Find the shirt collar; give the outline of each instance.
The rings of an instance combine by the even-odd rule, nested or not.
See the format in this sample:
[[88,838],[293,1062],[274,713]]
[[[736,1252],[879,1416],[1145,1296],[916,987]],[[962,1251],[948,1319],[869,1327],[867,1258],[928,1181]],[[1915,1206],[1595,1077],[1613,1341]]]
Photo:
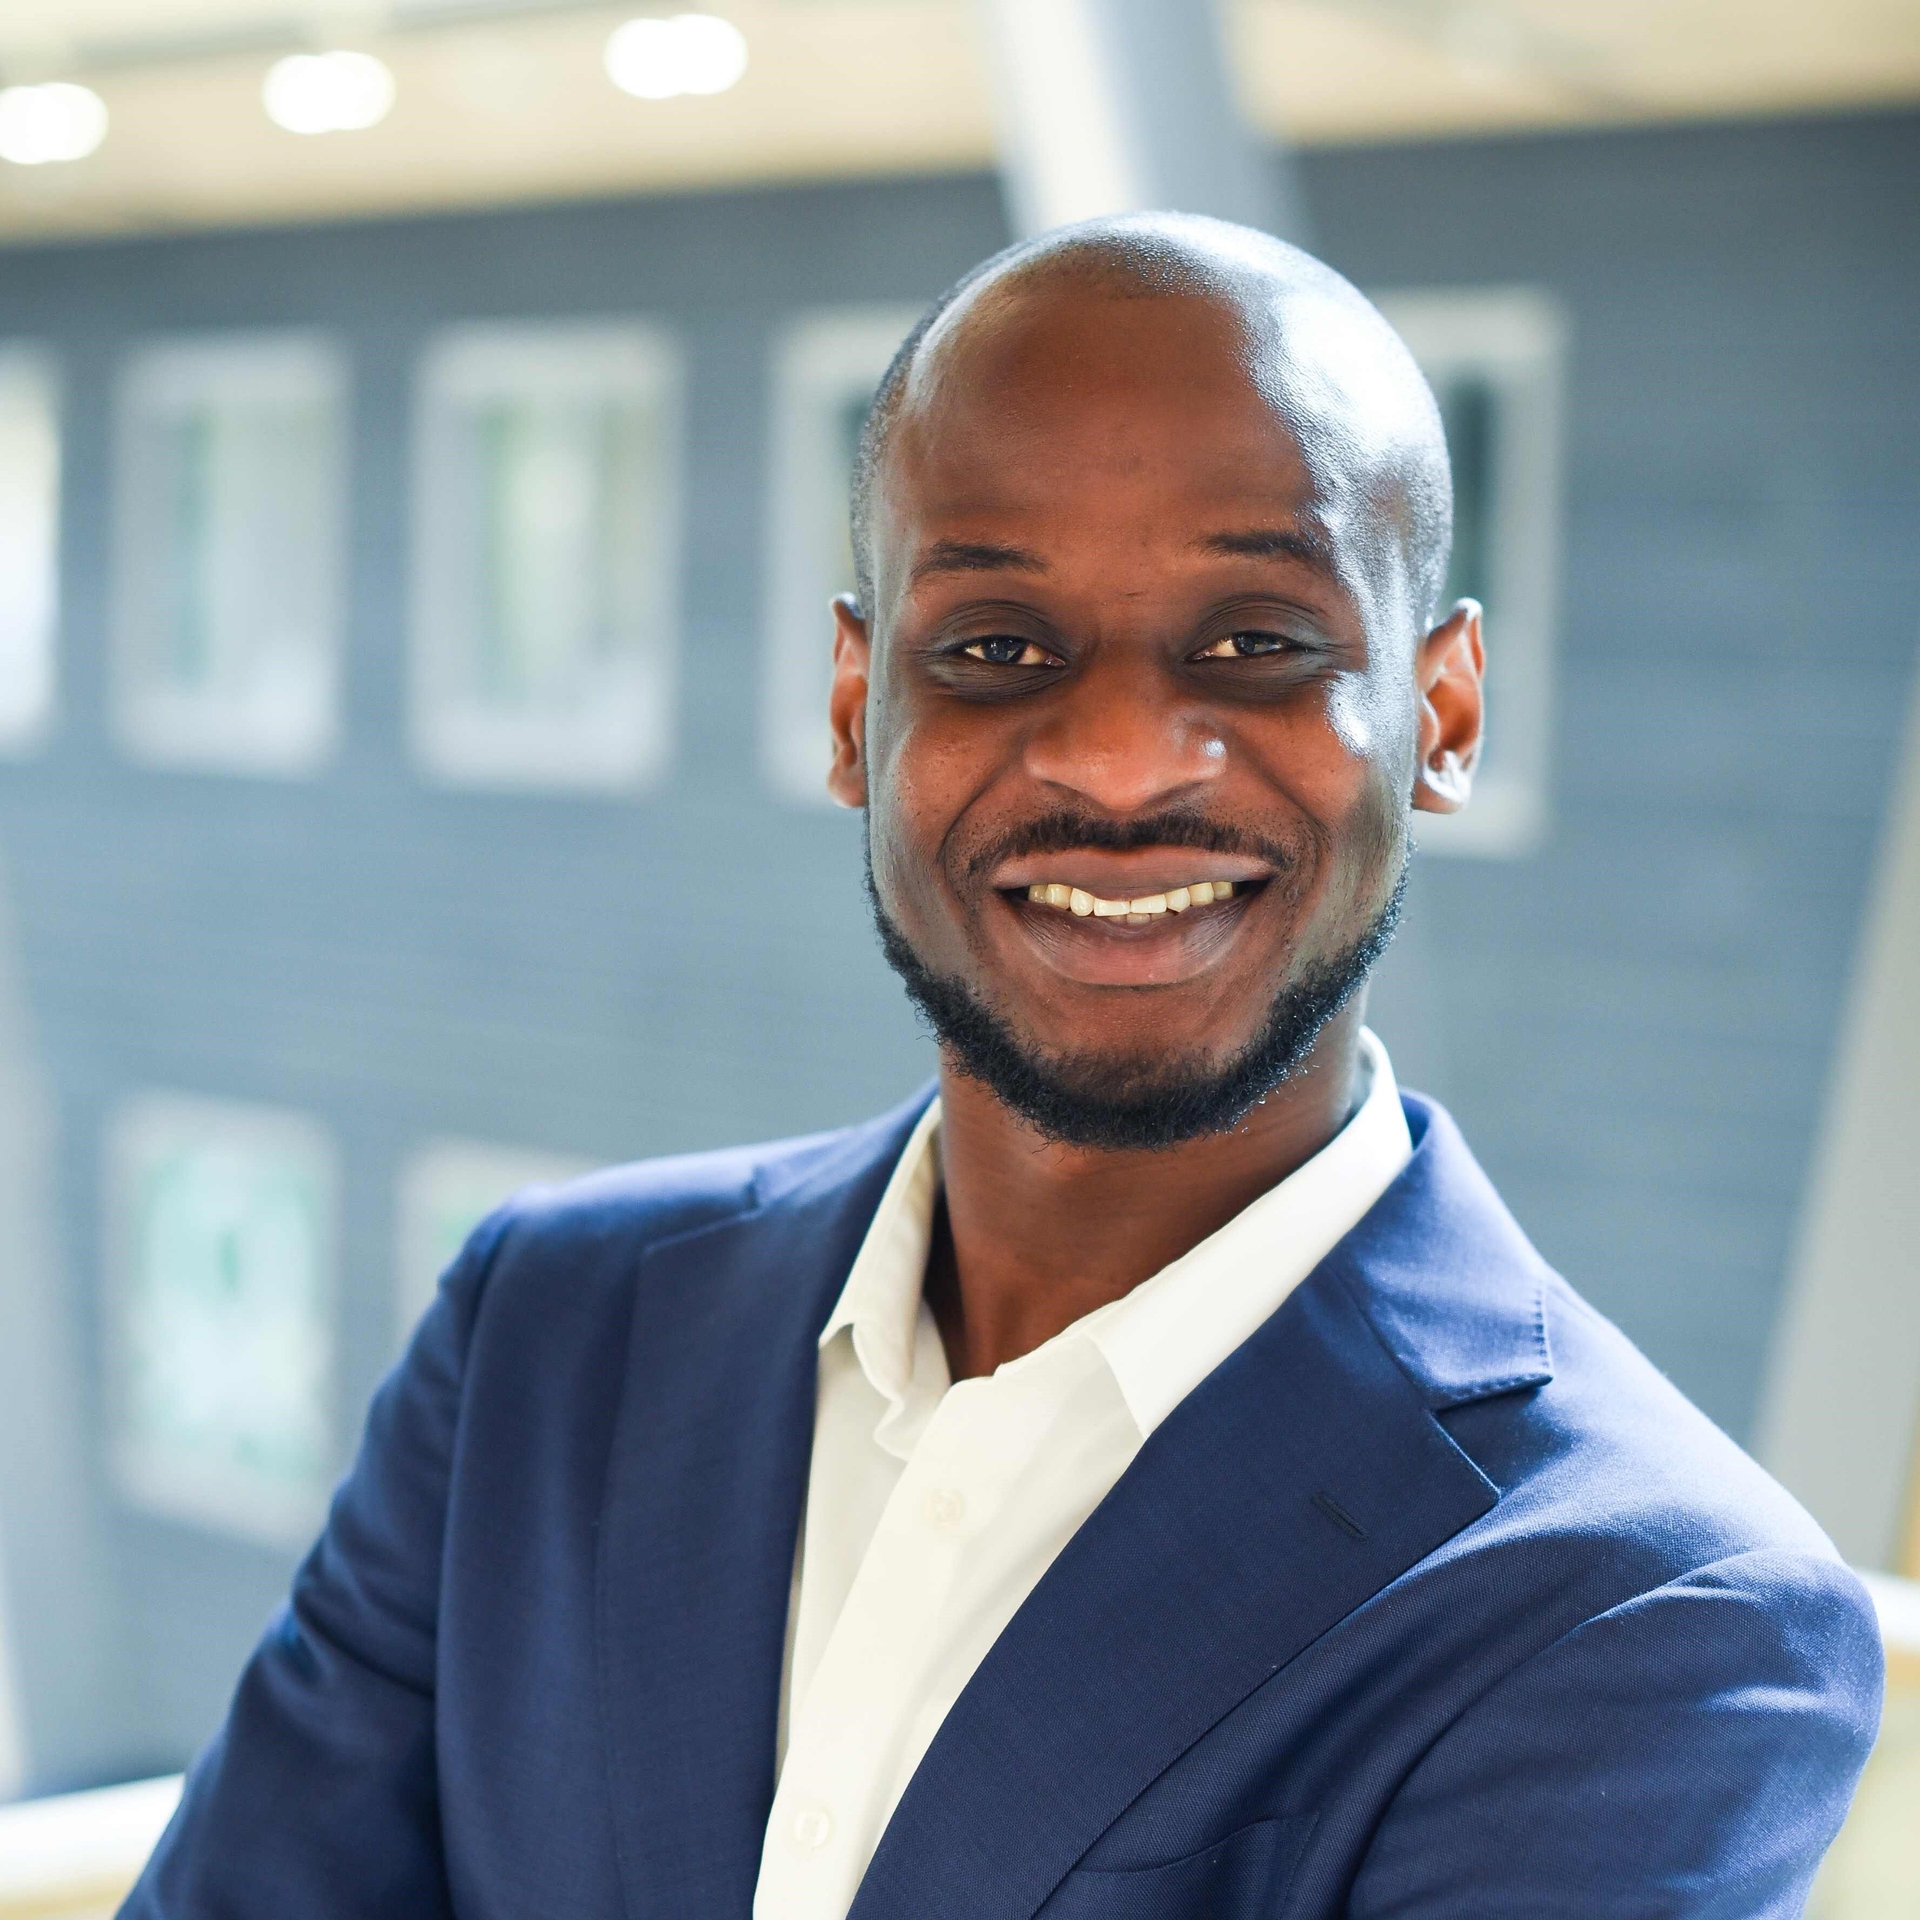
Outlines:
[[[1083,1317],[1014,1367],[1071,1340],[1090,1339],[1107,1361],[1143,1437],[1258,1327],[1370,1209],[1411,1157],[1411,1142],[1390,1059],[1375,1034],[1362,1029],[1360,1066],[1367,1090],[1351,1119],[1326,1147],[1199,1244],[1123,1297]],[[849,1329],[859,1367],[897,1420],[914,1386],[923,1283],[940,1180],[939,1143],[941,1104],[936,1097],[919,1119],[894,1169],[836,1306],[820,1336],[821,1349]]]
[[819,1343],[823,1350],[842,1329],[851,1329],[856,1357],[870,1382],[896,1408],[906,1396],[914,1371],[915,1341],[934,1210],[940,1184],[938,1144],[941,1104],[937,1096],[923,1113],[908,1138]]

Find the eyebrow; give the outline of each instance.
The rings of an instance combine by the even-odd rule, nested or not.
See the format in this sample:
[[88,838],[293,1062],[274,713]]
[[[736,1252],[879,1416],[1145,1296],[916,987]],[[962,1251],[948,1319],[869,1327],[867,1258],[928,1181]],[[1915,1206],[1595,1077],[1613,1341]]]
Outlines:
[[1257,528],[1214,533],[1203,537],[1197,544],[1202,550],[1230,557],[1287,558],[1299,561],[1328,576],[1336,574],[1331,555],[1324,541],[1310,534],[1279,528]]
[[1047,562],[1035,552],[1010,545],[939,540],[935,542],[913,568],[910,578],[914,584],[926,577],[942,574],[1013,570],[1034,573],[1048,572]]

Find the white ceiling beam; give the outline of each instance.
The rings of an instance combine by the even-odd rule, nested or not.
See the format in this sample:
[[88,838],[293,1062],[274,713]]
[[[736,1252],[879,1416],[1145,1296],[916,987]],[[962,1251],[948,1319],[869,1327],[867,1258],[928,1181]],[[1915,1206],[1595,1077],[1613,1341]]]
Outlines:
[[1101,215],[1152,210],[1206,213],[1301,240],[1305,221],[1286,158],[1257,139],[1243,118],[1232,87],[1216,8],[1211,0],[979,0],[992,61],[1003,182],[1011,223],[1022,237]]

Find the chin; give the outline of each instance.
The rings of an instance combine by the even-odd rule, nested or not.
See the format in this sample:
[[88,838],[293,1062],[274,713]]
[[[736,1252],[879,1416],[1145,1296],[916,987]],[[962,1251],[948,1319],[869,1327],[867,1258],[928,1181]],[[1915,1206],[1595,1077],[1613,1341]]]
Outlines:
[[1109,1047],[1082,1045],[1059,1049],[1030,1043],[1022,1048],[1042,1076],[1070,1097],[1095,1102],[1140,1105],[1179,1095],[1196,1084],[1213,1080],[1238,1059],[1240,1050],[1179,1049],[1157,1041]]

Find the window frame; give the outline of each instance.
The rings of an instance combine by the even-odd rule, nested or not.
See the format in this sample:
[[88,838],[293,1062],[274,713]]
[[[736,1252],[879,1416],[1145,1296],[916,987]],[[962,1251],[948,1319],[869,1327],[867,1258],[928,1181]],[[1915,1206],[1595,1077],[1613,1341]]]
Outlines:
[[[0,392],[13,385],[35,392],[49,430],[51,460],[47,483],[45,550],[43,556],[45,600],[41,633],[27,640],[28,649],[36,656],[37,683],[15,716],[0,708],[0,756],[23,759],[42,749],[59,718],[63,616],[62,571],[63,545],[64,397],[60,366],[53,354],[37,342],[9,339],[0,341]],[[12,667],[5,654],[0,652],[0,675],[11,681]]]
[[[121,364],[115,392],[115,448],[110,583],[111,721],[120,746],[135,762],[177,770],[289,779],[312,778],[329,765],[340,748],[346,631],[351,588],[348,571],[352,377],[346,349],[329,336],[309,328],[155,336],[132,345]],[[146,667],[150,651],[146,612],[160,597],[146,573],[158,556],[166,511],[141,492],[150,477],[142,438],[151,419],[196,403],[290,398],[318,405],[324,422],[319,483],[321,523],[313,529],[317,592],[311,699],[274,726],[262,726],[263,710],[241,701],[176,694],[153,683]]]
[[1564,533],[1566,383],[1571,328],[1562,303],[1538,287],[1506,286],[1392,290],[1374,298],[1434,385],[1464,374],[1484,379],[1495,395],[1487,547],[1488,744],[1469,805],[1456,815],[1419,815],[1415,832],[1422,852],[1521,859],[1539,850],[1550,832],[1561,550]]
[[[409,572],[408,733],[414,767],[431,784],[460,789],[622,796],[644,792],[662,782],[674,758],[681,649],[686,388],[685,356],[677,337],[659,321],[627,317],[462,322],[438,329],[424,343],[415,365],[412,463],[412,552]],[[583,372],[597,378],[607,392],[640,392],[658,411],[657,509],[650,532],[658,562],[650,593],[653,633],[636,664],[636,696],[626,713],[609,712],[604,701],[582,715],[501,714],[460,686],[469,638],[459,633],[456,609],[472,550],[453,518],[455,489],[446,465],[462,404],[515,391],[578,392]]]
[[[314,1117],[294,1109],[144,1088],[123,1098],[109,1117],[103,1152],[105,1199],[103,1378],[108,1462],[114,1487],[127,1508],[279,1550],[304,1546],[323,1522],[340,1462],[339,1328],[342,1183],[339,1152],[328,1129]],[[139,1184],[156,1160],[185,1143],[293,1158],[318,1190],[316,1259],[319,1279],[318,1325],[323,1365],[316,1397],[324,1438],[314,1470],[304,1481],[269,1485],[265,1479],[158,1446],[136,1429],[131,1398],[133,1347],[127,1316],[139,1284]]]
[[782,803],[814,809],[831,805],[825,783],[831,753],[824,689],[830,684],[833,635],[830,601],[842,587],[828,555],[847,524],[849,501],[835,433],[839,412],[863,391],[869,401],[900,345],[924,309],[887,302],[806,310],[791,317],[774,333],[769,350],[769,437],[766,571],[763,597],[759,756],[763,785]]

